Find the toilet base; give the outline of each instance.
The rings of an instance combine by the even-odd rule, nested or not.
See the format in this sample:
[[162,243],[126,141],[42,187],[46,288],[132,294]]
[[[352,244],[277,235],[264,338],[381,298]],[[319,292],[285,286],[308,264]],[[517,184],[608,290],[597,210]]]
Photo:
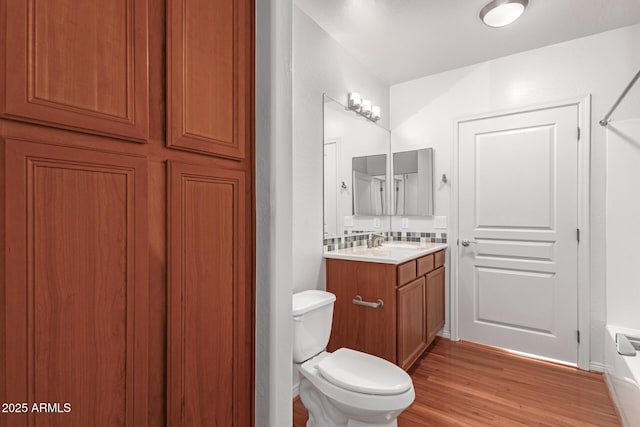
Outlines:
[[358,420],[350,419],[341,409],[338,402],[332,400],[322,393],[307,379],[303,377],[300,382],[300,399],[308,412],[309,416],[306,426],[313,427],[397,427],[397,418],[394,416],[392,420],[370,420]]

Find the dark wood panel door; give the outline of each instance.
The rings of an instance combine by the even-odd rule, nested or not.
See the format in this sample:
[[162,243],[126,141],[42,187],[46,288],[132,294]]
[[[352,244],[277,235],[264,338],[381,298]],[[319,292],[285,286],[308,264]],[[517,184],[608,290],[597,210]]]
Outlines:
[[[334,306],[334,313],[331,337],[328,346],[328,351],[334,351],[340,348],[345,347],[375,355],[396,364],[396,265],[342,260],[334,259],[327,259],[327,290],[335,294],[337,299]],[[353,304],[352,301],[358,294],[364,301],[375,302],[379,299],[383,300],[384,306],[378,308],[374,308]]]
[[245,426],[251,423],[252,401],[252,326],[250,280],[246,274],[247,268],[246,245],[248,220],[246,213],[246,182],[244,172],[211,168],[171,162],[169,166],[169,244],[168,263],[169,267],[168,300],[168,425],[175,426],[217,425],[222,426]]
[[427,344],[430,344],[444,325],[445,321],[445,267],[442,266],[426,275],[427,327]]
[[398,365],[405,370],[409,368],[425,350],[427,346],[426,295],[425,277],[421,277],[405,286],[398,288],[397,293],[397,318],[398,316],[397,337]]
[[148,255],[147,251],[146,196],[147,187],[146,162],[144,158],[16,140],[2,140],[0,144],[4,196],[0,229],[4,244],[1,251],[5,272],[0,282],[4,315],[0,317],[3,354],[0,393],[2,402],[48,402],[69,405],[69,413],[34,413],[3,416],[7,426],[41,425],[48,426],[144,426],[147,422]]
[[253,60],[253,0],[169,0],[167,4],[167,48],[168,146],[201,153],[236,159],[245,159],[248,141],[251,137]]
[[148,130],[148,109],[147,0],[123,0],[119,1],[87,0],[27,0],[5,2],[4,27],[6,29],[2,85],[2,113],[5,117],[140,141],[146,141]]

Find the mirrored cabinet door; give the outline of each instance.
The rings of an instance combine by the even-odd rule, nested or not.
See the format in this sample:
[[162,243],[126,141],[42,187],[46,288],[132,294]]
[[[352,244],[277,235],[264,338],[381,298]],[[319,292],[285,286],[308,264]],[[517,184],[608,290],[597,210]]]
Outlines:
[[434,208],[433,185],[433,148],[426,148],[417,150],[397,152],[393,152],[393,204],[392,211],[395,216],[433,216]]
[[353,188],[352,197],[353,203],[352,214],[362,216],[380,216],[385,214],[389,210],[385,202],[388,197],[387,184],[387,154],[376,155],[357,157],[352,158],[352,184]]

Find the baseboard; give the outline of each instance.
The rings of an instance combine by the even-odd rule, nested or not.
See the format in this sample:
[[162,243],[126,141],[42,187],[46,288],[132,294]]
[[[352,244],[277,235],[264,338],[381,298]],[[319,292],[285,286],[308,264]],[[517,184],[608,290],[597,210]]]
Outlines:
[[613,385],[609,374],[605,372],[604,376],[604,381],[607,387],[610,396],[619,419],[623,427],[631,427],[631,426],[625,417],[621,409],[619,398]]
[[295,382],[297,383],[293,384],[292,391],[292,398],[295,399],[299,394],[299,388],[300,384],[299,382]]
[[603,363],[597,362],[591,362],[590,365],[589,370],[593,372],[605,373],[605,367]]
[[436,335],[447,339],[451,339],[450,331],[449,330],[445,330],[443,329]]

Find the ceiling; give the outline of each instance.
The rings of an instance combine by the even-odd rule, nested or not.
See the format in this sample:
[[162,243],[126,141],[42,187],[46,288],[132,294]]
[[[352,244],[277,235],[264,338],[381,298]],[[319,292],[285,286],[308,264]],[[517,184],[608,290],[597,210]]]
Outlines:
[[360,62],[371,68],[372,72],[388,84],[393,84],[488,60],[633,24],[640,23],[640,0],[531,0],[524,15],[512,25],[501,28],[490,28],[480,21],[479,12],[489,0],[295,0],[296,5],[314,20]]

